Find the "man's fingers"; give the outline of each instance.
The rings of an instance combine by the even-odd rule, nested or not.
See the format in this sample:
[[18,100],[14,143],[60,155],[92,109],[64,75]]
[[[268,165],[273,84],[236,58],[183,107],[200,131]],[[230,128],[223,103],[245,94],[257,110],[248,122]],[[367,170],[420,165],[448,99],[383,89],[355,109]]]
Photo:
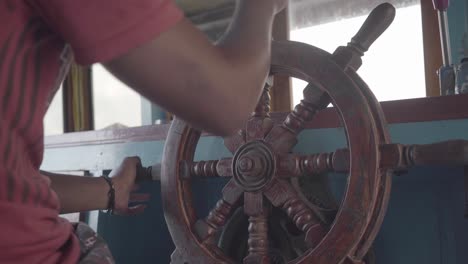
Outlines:
[[132,206],[130,207],[126,210],[125,215],[134,215],[142,213],[145,209],[146,209],[147,205],[135,205],[137,206]]
[[140,187],[140,185],[138,184],[134,184],[131,189],[132,193],[133,191],[137,191]]
[[131,194],[130,197],[129,202],[147,202],[150,198],[151,195],[146,193],[143,194],[137,193],[133,194]]
[[141,161],[140,157],[136,156],[132,156],[130,157],[126,157],[123,162],[126,163],[124,162],[136,163],[134,164],[138,163],[141,163]]
[[118,210],[114,212],[115,215],[124,216],[129,216],[139,214],[143,212],[146,209],[147,205],[141,204],[139,205],[132,206],[121,210]]
[[138,156],[134,156],[132,157],[126,157],[123,161],[124,166],[136,167],[138,164],[141,164],[141,160]]

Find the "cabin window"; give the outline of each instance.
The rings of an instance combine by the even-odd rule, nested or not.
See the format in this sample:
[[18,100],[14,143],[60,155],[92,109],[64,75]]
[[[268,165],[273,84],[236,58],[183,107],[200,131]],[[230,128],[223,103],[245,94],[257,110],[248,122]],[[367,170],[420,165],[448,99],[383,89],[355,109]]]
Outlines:
[[93,104],[94,114],[94,126],[96,130],[113,127],[133,127],[142,125],[141,108],[141,96],[133,90],[116,78],[101,65],[94,65],[92,69]]
[[[392,0],[391,2],[397,9],[396,18],[389,28],[372,46],[363,59],[363,63],[358,73],[369,86],[379,101],[385,101],[439,95],[436,70],[440,65],[435,59],[427,60],[428,56],[441,57],[438,53],[433,51],[433,42],[440,42],[437,34],[427,29],[437,17],[431,3],[418,0]],[[276,39],[286,39],[289,31],[289,40],[308,43],[331,53],[339,46],[346,45],[357,31],[373,8],[383,1],[353,0],[354,1],[324,0],[311,1],[305,0],[291,0],[289,8],[289,18],[285,15],[280,20],[285,22],[276,23],[275,31],[282,32]],[[115,78],[100,65],[93,65],[92,70],[92,80],[89,84],[92,100],[87,101],[93,119],[87,129],[98,129],[141,126],[156,123],[167,118],[161,109],[154,106],[136,92]],[[229,23],[230,17],[234,9],[234,1],[226,1],[226,4],[210,11],[213,16],[206,16],[202,13],[188,13],[188,17],[213,40],[221,36]],[[287,111],[302,99],[302,89],[306,84],[300,80],[292,79],[292,90],[282,91],[272,91],[272,99],[273,111]],[[63,133],[63,106],[61,92],[58,92],[45,118],[45,134],[50,135]],[[426,63],[424,56],[426,52]]]
[[[374,93],[379,101],[383,101],[422,97],[426,97],[426,90],[424,66],[424,52],[422,32],[421,7],[419,1],[396,1],[397,10],[395,20],[382,36],[372,45],[370,49],[363,57],[363,64],[357,72]],[[331,53],[339,46],[346,45],[358,30],[370,12],[377,4],[368,5],[368,1],[358,1],[352,4],[343,4],[343,1],[292,1],[290,8],[290,39],[296,41],[307,43],[313,45]],[[294,105],[300,102],[302,98],[302,88],[306,86],[302,80],[293,79],[292,83],[293,99]]]
[[45,136],[61,134],[65,133],[64,132],[64,127],[63,96],[63,90],[61,86],[54,96],[54,97],[50,105],[44,118],[44,132]]

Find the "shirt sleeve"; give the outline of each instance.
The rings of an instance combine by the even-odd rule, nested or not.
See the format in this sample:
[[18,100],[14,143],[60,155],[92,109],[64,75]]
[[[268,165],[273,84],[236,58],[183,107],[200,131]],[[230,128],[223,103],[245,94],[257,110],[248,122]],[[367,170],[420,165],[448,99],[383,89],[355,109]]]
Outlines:
[[155,38],[178,22],[183,18],[183,14],[172,0],[45,0],[30,0],[31,4],[35,7],[46,22],[63,40],[71,45],[77,62],[85,65],[97,62],[104,62],[112,59]]

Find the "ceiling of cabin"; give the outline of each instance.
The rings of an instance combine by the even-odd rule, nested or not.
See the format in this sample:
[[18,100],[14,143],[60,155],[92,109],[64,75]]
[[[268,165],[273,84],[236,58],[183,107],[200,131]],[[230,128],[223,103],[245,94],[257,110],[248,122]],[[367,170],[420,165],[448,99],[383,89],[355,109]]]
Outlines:
[[[188,14],[200,13],[200,12],[212,10],[220,7],[232,4],[236,1],[234,0],[176,0],[176,3]],[[346,6],[349,2],[355,5],[361,5],[374,6],[380,2],[385,2],[382,0],[355,0],[351,1],[347,0],[291,0],[292,4],[296,6],[310,6],[315,7],[327,4],[330,4],[334,6]],[[420,0],[386,0],[392,3],[398,5],[412,4]]]
[[211,10],[227,5],[231,4],[235,2],[235,0],[176,0],[177,4],[187,13],[185,14],[195,14],[200,13],[204,11]]
[[[417,4],[421,0],[290,0],[291,24],[291,28],[298,28],[356,16],[367,14],[376,6],[380,3],[385,2],[389,2],[393,4],[397,7],[407,6]],[[209,23],[215,21],[225,20],[231,16],[234,10],[236,0],[176,0],[177,4],[183,9],[185,13],[195,24],[199,25]]]

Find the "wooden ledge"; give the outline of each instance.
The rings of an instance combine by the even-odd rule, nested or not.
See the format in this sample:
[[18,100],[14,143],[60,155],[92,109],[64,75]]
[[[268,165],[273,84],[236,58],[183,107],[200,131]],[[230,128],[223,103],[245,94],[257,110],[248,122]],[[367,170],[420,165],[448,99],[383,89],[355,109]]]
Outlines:
[[[460,95],[421,98],[381,102],[388,124],[401,123],[422,122],[446,120],[461,119],[468,118],[468,94]],[[119,143],[142,141],[150,141],[165,140],[170,126],[170,124],[157,125],[119,129],[79,132],[45,137],[45,148],[51,148]],[[307,123],[306,128],[310,129],[329,128],[341,127],[340,121],[335,108],[327,108],[317,114],[312,122]],[[288,113],[272,113],[271,116],[274,121],[278,123],[283,121]],[[210,134],[204,133],[205,136]]]

